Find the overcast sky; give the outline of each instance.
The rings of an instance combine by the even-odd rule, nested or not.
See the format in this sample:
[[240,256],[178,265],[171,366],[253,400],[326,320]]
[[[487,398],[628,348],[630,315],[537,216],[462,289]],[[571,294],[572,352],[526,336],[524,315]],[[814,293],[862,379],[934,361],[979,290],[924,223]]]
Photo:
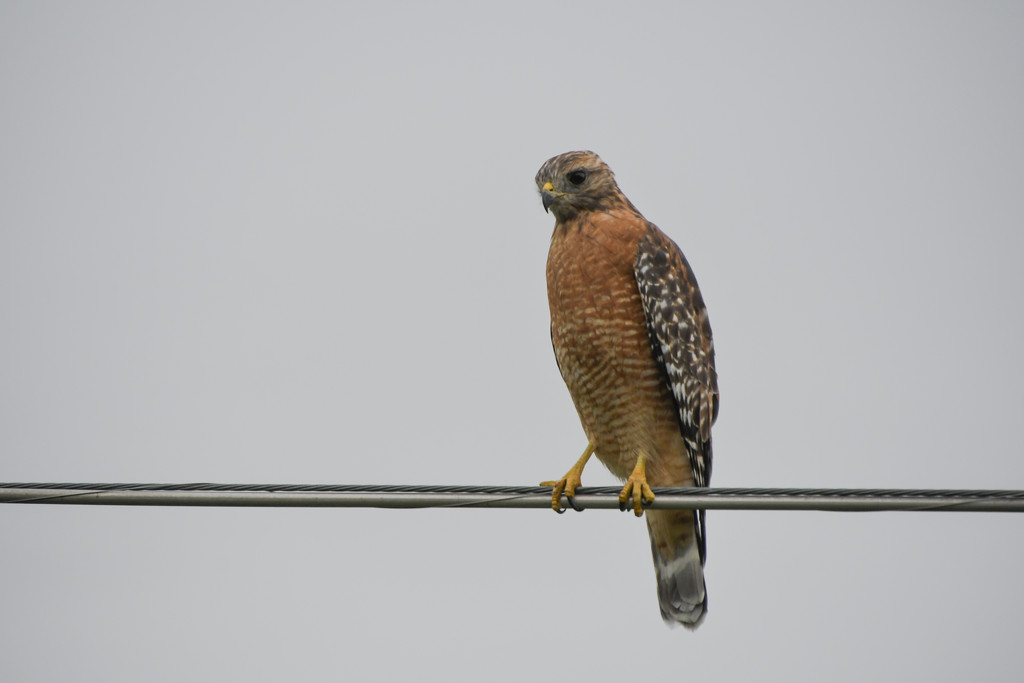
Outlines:
[[[582,3],[341,3],[1,3],[0,12],[0,481],[67,481],[529,485],[564,474],[586,440],[550,350],[544,267],[553,218],[543,212],[532,177],[546,158],[576,148],[600,153],[634,204],[680,244],[700,280],[715,336],[722,401],[715,436],[714,486],[1024,488],[1021,428],[1024,405],[1024,6],[1019,3]],[[1024,514],[709,512],[708,617],[697,633],[665,627],[659,616],[646,528],[630,514],[615,512],[99,508],[0,506],[0,670],[8,681],[357,680],[1019,680],[1024,662]],[[615,484],[595,460],[584,473],[585,485]]]

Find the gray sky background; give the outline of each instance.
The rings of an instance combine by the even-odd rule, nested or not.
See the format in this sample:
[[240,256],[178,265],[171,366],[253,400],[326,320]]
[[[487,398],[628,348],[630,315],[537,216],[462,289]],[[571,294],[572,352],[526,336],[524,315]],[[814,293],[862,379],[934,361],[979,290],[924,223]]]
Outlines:
[[[681,245],[698,275],[715,333],[722,394],[713,485],[1024,488],[1020,435],[1024,379],[1024,7],[1019,3],[584,3],[219,3],[2,3],[0,17],[0,480],[286,483],[447,483],[530,485],[562,474],[581,452],[585,439],[550,352],[544,266],[553,219],[542,211],[532,176],[554,154],[584,147],[604,156],[632,201]],[[709,512],[709,618],[695,634],[661,624],[645,525],[619,512],[155,509],[6,506],[0,508],[0,658],[5,680],[500,680],[1018,680],[1024,660],[1024,516],[984,514]],[[584,484],[615,483],[595,461]]]

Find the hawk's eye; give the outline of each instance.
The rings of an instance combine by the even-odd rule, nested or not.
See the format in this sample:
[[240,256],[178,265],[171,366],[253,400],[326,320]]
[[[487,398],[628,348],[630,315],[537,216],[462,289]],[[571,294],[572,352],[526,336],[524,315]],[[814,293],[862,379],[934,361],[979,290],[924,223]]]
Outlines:
[[586,172],[582,170],[576,170],[567,174],[567,179],[572,185],[579,186],[586,180],[587,176]]

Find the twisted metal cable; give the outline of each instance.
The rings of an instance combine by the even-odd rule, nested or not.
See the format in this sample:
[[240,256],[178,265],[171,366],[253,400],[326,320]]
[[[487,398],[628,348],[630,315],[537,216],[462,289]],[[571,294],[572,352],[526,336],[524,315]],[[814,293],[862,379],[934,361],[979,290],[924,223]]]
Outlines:
[[[551,508],[550,487],[382,485],[298,485],[276,484],[260,485],[197,483],[181,484],[127,483],[0,483],[0,503],[174,506],[312,507],[430,508],[439,507]],[[883,511],[890,510],[984,512],[1024,512],[1024,490],[930,489],[736,488],[656,487],[653,509],[811,510],[832,511]],[[619,509],[619,487],[580,487],[574,499],[577,508]],[[568,508],[568,502],[563,495],[561,505]]]

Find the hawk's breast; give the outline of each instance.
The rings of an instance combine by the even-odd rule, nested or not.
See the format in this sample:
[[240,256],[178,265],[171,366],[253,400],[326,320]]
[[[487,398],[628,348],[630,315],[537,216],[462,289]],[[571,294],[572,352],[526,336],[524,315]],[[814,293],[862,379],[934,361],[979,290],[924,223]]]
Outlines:
[[662,469],[657,462],[667,450],[675,455],[681,445],[675,404],[663,370],[655,361],[634,269],[638,244],[646,229],[643,219],[607,214],[585,214],[575,222],[556,226],[547,263],[547,273],[552,339],[558,365],[570,392],[588,437],[596,445],[596,454],[617,477],[628,476],[640,451],[652,457],[652,474]]

